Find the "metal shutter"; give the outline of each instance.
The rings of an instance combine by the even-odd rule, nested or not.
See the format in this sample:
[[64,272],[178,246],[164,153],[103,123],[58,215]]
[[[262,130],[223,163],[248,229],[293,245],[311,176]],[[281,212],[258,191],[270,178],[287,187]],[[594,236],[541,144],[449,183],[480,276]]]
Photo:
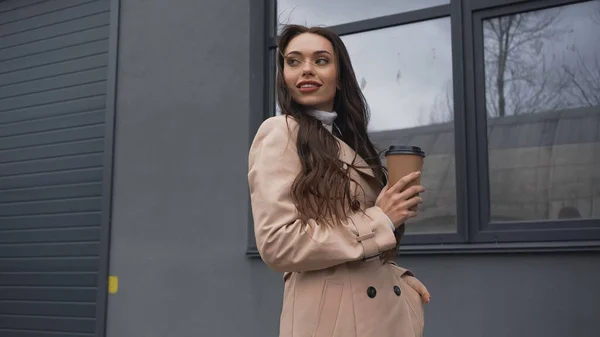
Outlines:
[[96,330],[96,306],[99,265],[104,134],[109,25],[109,0],[5,0],[0,2],[0,337],[93,336]]

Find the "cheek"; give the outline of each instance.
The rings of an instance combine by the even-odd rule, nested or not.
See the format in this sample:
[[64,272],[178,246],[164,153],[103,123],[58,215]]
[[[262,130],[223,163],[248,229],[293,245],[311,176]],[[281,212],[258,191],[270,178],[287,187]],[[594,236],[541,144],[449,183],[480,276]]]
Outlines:
[[335,93],[337,89],[338,80],[337,73],[334,69],[333,71],[331,71],[326,74],[326,79],[328,86],[329,91],[333,91],[331,92]]
[[296,79],[296,77],[291,71],[284,69],[284,71],[283,75],[285,84],[288,89],[291,89],[295,87]]

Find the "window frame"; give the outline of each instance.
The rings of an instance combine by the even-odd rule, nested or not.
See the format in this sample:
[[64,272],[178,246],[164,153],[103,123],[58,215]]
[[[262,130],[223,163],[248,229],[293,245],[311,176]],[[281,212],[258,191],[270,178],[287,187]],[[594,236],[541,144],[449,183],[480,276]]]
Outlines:
[[475,139],[475,150],[471,155],[476,158],[475,163],[478,180],[472,183],[485,182],[477,187],[479,205],[476,226],[472,226],[471,230],[474,242],[528,242],[596,240],[600,239],[600,219],[591,218],[562,220],[544,219],[529,221],[492,222],[490,212],[491,200],[490,196],[487,130],[487,115],[485,93],[485,83],[483,37],[483,23],[486,19],[525,12],[541,10],[580,3],[588,1],[546,0],[541,1],[513,3],[505,6],[481,9],[472,12],[472,38],[467,39],[473,43],[469,46],[473,59],[467,62],[474,65],[474,71],[470,72],[473,76],[473,87],[468,90],[470,95],[468,99],[474,108],[470,109],[476,126],[470,130],[472,139]]
[[[328,27],[342,36],[448,17],[451,21],[453,90],[454,94],[454,119],[456,191],[456,233],[405,234],[398,253],[433,254],[498,252],[516,252],[581,251],[600,250],[600,219],[523,222],[502,223],[502,229],[495,223],[490,223],[488,214],[481,210],[485,207],[489,208],[489,196],[485,104],[485,94],[476,89],[481,80],[483,60],[483,20],[488,17],[526,11],[579,3],[587,0],[452,0],[448,4],[336,25]],[[275,67],[277,0],[251,2],[250,19],[250,71],[250,144],[261,122],[275,114]],[[249,204],[249,221],[247,255],[258,257],[254,236],[252,216]],[[484,106],[483,119],[480,112],[482,97]]]

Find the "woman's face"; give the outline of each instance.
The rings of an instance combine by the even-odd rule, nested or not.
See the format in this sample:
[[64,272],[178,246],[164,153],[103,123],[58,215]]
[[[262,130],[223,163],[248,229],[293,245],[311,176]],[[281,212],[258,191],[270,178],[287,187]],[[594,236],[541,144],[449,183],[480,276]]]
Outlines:
[[329,111],[333,111],[334,100],[338,84],[337,64],[332,45],[327,39],[319,35],[310,33],[303,33],[293,38],[288,44],[286,48],[283,52],[284,58],[283,76],[288,90],[295,101],[300,104],[315,109]]

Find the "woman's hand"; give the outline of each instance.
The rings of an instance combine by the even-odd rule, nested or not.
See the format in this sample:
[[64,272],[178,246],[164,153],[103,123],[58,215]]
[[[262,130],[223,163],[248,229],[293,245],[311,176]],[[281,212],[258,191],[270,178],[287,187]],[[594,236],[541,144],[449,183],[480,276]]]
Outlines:
[[385,186],[378,196],[375,205],[379,207],[388,217],[393,223],[396,228],[403,224],[407,219],[418,216],[417,205],[423,202],[423,199],[415,195],[424,192],[425,189],[420,185],[416,185],[406,188],[403,192],[402,190],[412,182],[419,177],[421,173],[418,171],[407,175],[402,178],[391,187]]
[[416,278],[405,273],[402,277],[407,284],[417,292],[425,303],[429,303],[431,298],[431,296],[426,287]]

